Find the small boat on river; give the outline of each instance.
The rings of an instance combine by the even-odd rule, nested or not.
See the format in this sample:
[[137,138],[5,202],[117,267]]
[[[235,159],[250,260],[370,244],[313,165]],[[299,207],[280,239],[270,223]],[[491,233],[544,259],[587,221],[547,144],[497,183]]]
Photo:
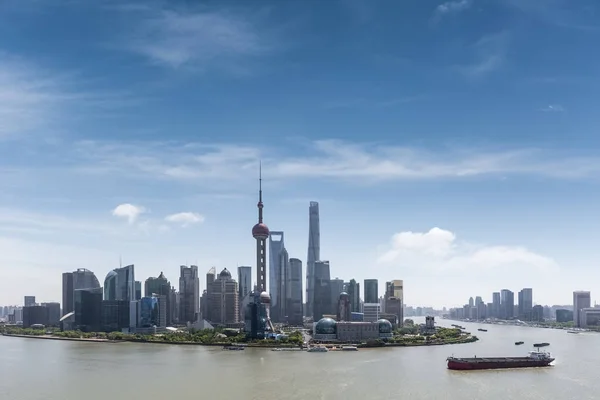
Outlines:
[[514,343],[516,344],[514,345],[521,345],[525,343],[522,341],[518,341]]
[[485,332],[487,332],[487,329],[479,328],[478,331]]
[[550,345],[550,343],[544,342],[540,343],[536,343],[532,345],[535,347],[545,347]]

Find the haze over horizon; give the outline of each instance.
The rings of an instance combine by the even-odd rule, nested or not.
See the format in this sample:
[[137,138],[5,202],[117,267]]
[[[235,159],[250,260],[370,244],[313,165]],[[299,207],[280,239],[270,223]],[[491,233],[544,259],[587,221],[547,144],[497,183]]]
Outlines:
[[532,287],[535,304],[571,304],[573,290],[591,290],[593,304],[598,288],[600,252],[593,235],[600,196],[598,177],[600,171],[598,95],[600,4],[591,0],[435,0],[235,1],[121,1],[35,0],[3,3],[0,7],[0,273],[0,305],[22,304],[24,295],[35,295],[39,302],[61,300],[61,273],[80,268],[92,269],[100,281],[120,263],[135,264],[137,281],[163,272],[176,288],[180,264],[198,264],[203,290],[203,274],[213,266],[235,272],[238,265],[251,265],[255,276],[255,243],[250,231],[257,219],[258,162],[262,160],[265,222],[271,230],[283,230],[289,255],[307,262],[309,200],[320,204],[322,258],[331,262],[331,276],[346,279],[378,278],[380,295],[387,280],[404,279],[406,305],[458,307],[479,294],[488,303],[494,290]]

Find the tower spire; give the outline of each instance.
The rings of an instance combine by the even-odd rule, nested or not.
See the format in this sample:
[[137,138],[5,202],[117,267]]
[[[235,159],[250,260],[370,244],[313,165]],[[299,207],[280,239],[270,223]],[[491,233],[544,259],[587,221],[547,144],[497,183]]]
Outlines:
[[259,219],[258,218],[258,223],[263,223],[263,212],[262,191],[262,161],[259,161],[259,201],[257,206],[259,211],[258,215]]

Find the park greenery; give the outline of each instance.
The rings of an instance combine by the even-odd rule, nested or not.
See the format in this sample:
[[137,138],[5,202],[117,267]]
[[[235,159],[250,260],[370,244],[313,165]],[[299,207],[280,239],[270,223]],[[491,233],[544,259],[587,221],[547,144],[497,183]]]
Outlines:
[[154,334],[134,334],[118,332],[92,332],[70,331],[62,331],[54,329],[34,329],[14,327],[3,327],[2,333],[10,335],[43,336],[54,338],[120,341],[180,344],[219,345],[224,345],[236,343],[244,343],[256,346],[276,346],[280,347],[291,346],[297,346],[303,344],[303,338],[301,332],[297,331],[291,332],[277,340],[273,339],[255,340],[247,339],[245,334],[233,329],[196,330],[169,332]]

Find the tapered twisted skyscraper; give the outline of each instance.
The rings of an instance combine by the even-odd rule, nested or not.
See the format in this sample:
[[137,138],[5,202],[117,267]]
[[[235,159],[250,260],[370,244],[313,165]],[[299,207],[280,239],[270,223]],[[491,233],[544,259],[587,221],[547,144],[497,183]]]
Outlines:
[[309,209],[309,228],[308,249],[306,275],[306,292],[307,316],[313,316],[314,308],[315,262],[320,260],[320,236],[319,213],[319,206],[318,202],[310,202]]

